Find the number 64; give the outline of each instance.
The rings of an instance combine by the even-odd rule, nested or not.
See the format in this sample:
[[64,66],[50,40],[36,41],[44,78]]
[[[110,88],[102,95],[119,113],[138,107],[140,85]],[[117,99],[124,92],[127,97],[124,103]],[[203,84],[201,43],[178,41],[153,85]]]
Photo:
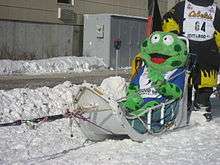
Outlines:
[[204,22],[203,21],[202,26],[198,20],[196,23],[195,21],[195,30],[197,31],[201,30],[205,32],[205,30],[206,22]]

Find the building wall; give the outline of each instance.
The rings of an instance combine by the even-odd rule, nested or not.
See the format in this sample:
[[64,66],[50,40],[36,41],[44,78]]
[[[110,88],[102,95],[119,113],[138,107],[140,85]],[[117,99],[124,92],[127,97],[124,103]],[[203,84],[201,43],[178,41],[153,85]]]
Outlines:
[[82,34],[83,34],[81,26],[63,25],[59,24],[37,23],[17,21],[8,21],[4,20],[4,21],[0,20],[0,59],[11,59],[15,60],[36,59],[41,59],[60,56],[80,56],[82,53]]
[[[166,0],[164,1],[167,1],[167,5],[168,9],[167,7],[168,11],[170,9],[174,6],[175,6],[175,4],[183,0],[169,0],[171,1]],[[215,1],[220,8],[220,0],[215,0]],[[159,1],[160,3],[160,0]],[[164,0],[162,0],[162,1],[163,1]]]
[[102,13],[107,13],[122,14],[126,15],[143,16],[147,16],[147,0],[104,0],[76,0],[75,3],[74,7],[74,11],[78,14],[83,14]]
[[[78,56],[82,56],[83,38],[83,14],[102,13],[110,13],[126,15],[142,16],[147,17],[147,0],[74,0],[74,5],[61,3],[57,3],[57,0],[0,0],[0,52],[0,58],[21,59],[38,59],[59,56],[69,56],[73,55]],[[62,8],[61,18],[58,18],[58,8]]]
[[[15,55],[21,56],[27,54],[33,55],[36,59],[67,55],[82,55],[83,35],[83,14],[104,13],[112,13],[117,14],[139,16],[146,17],[148,13],[147,12],[148,0],[74,0],[74,5],[70,4],[57,3],[57,0],[0,0],[0,58],[5,58],[6,54],[8,58],[11,58]],[[163,15],[180,0],[158,0],[159,5],[160,7],[161,15]],[[68,18],[58,18],[58,8],[60,8],[67,13]],[[220,5],[220,0],[215,1]],[[33,42],[29,39],[33,38]]]
[[78,24],[83,24],[83,14],[102,13],[110,13],[127,15],[142,16],[147,16],[147,0],[108,0],[74,0],[74,5],[69,4],[57,3],[57,0],[4,0],[0,0],[0,19],[17,20],[39,22],[62,23],[66,22],[58,18],[58,7],[64,8],[69,10],[73,12],[72,15],[75,19],[73,23]]
[[17,20],[21,20],[37,22],[58,22],[57,17],[57,7],[56,0],[18,0],[0,0],[0,19]]
[[[72,12],[72,21],[71,19],[72,24],[83,25],[83,14],[102,13],[108,13],[128,15],[139,16],[147,17],[147,0],[73,0],[75,5],[57,3],[57,0],[0,0],[0,19],[15,20],[19,20],[37,22],[44,22],[65,24],[66,23],[71,23],[65,20],[58,19],[58,9],[59,7],[67,9]],[[161,12],[161,15],[163,15],[177,3],[182,0],[158,0]],[[219,4],[220,4],[220,0],[214,0]]]

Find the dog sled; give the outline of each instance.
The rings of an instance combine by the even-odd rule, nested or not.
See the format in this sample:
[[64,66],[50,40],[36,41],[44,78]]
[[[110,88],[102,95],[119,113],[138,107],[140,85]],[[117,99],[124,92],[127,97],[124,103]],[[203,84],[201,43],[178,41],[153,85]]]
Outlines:
[[187,126],[189,120],[189,116],[187,114],[187,84],[189,75],[189,71],[185,71],[185,76],[184,93],[181,99],[177,100],[170,100],[160,104],[152,108],[147,110],[144,117],[138,117],[129,115],[126,110],[122,108],[120,104],[123,99],[116,100],[112,98],[107,94],[103,92],[100,88],[95,85],[84,83],[86,84],[82,84],[78,93],[74,99],[74,106],[82,116],[81,118],[76,118],[76,122],[83,133],[89,140],[96,141],[102,141],[106,139],[113,138],[119,138],[125,136],[130,138],[135,141],[142,142],[148,138],[150,134],[156,135],[161,134],[167,131],[176,129]]
[[[179,78],[181,77],[181,85],[182,95],[176,99],[172,100],[165,97],[163,101],[160,101],[158,105],[148,108],[142,113],[144,115],[132,115],[128,110],[124,108],[123,103],[127,98],[115,99],[95,85],[87,84],[83,84],[74,99],[74,107],[81,116],[81,118],[76,119],[78,125],[87,138],[93,141],[101,141],[110,138],[119,138],[122,136],[127,136],[136,141],[141,142],[145,141],[150,134],[156,135],[161,134],[167,131],[176,129],[187,126],[190,116],[187,112],[188,90],[188,81],[190,73],[195,64],[193,64],[195,61],[194,56],[187,56],[185,63],[180,72],[176,74],[176,76],[166,79],[169,81],[173,81],[180,80]],[[189,44],[187,39],[182,37],[172,36],[178,38],[177,40],[183,47],[186,51],[189,55]],[[152,35],[168,35],[164,33],[156,33]],[[149,39],[148,41],[143,43],[144,48],[141,50],[145,50],[146,43],[149,43]],[[183,46],[182,42],[178,41],[181,40],[185,41],[185,45]],[[137,72],[137,76],[139,73],[143,74],[143,72]],[[185,59],[186,54],[184,55],[182,54]],[[169,36],[172,38],[170,33]]]

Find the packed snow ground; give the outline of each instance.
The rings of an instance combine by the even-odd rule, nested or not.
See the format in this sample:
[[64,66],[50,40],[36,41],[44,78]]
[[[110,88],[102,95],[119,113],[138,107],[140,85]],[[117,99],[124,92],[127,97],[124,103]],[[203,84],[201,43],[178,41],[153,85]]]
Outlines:
[[[13,127],[8,127],[0,128],[0,164],[42,164],[46,165],[53,164],[62,164],[99,165],[124,164],[136,165],[145,164],[176,165],[176,164],[187,165],[191,164],[198,165],[215,165],[220,164],[220,115],[215,116],[214,120],[208,123],[204,119],[200,113],[193,112],[191,119],[191,126],[184,128],[158,136],[151,136],[142,143],[135,142],[129,139],[115,140],[106,140],[102,142],[95,143],[86,140],[79,128],[75,125],[72,128],[73,137],[70,137],[71,128],[70,130],[68,119],[57,120],[53,122],[40,124],[37,129],[31,129],[31,127],[24,125]],[[25,119],[47,115],[59,114],[72,107],[72,96],[78,92],[79,86],[72,84],[68,81],[53,88],[44,87],[35,89],[15,89],[7,91],[0,90],[0,122],[6,122],[13,121],[20,118]],[[106,90],[110,87],[119,85],[116,83],[112,83],[112,79],[118,79],[120,82],[124,82],[120,77],[108,79],[111,81],[104,81],[102,87],[111,94],[118,92],[113,90]],[[123,90],[123,85],[116,88]],[[220,105],[214,107],[215,112]]]
[[[18,165],[22,164],[41,164],[46,165],[53,164],[96,165],[127,164],[136,165],[145,164],[177,165],[175,164],[187,165],[191,164],[196,165],[216,165],[220,164],[220,113],[219,109],[220,105],[219,100],[217,100],[213,109],[215,113],[214,120],[207,124],[200,112],[192,112],[191,125],[188,127],[164,134],[160,136],[151,136],[142,143],[135,142],[129,139],[115,140],[112,139],[97,143],[87,141],[80,129],[74,124],[71,130],[68,119],[63,119],[48,123],[39,124],[36,129],[24,124],[16,127],[0,127],[0,164],[9,165],[14,164]],[[0,89],[0,123],[14,121],[17,119],[27,119],[49,115],[64,113],[66,109],[71,109],[72,105],[72,96],[76,94],[79,89],[79,85],[74,85],[68,81],[53,88],[44,87],[35,89],[22,88],[5,91]],[[98,59],[67,57],[62,58],[56,58],[47,60],[29,61],[20,61],[0,60],[0,75],[23,74],[39,74],[61,72],[75,72],[90,71],[105,65]],[[118,77],[116,78],[110,78],[102,82],[102,87],[111,97],[115,95],[115,99],[122,97],[124,93],[118,90],[124,90],[123,78]],[[119,83],[113,83],[113,79],[117,79]],[[114,86],[114,90],[109,89]],[[73,137],[69,136],[73,132]]]

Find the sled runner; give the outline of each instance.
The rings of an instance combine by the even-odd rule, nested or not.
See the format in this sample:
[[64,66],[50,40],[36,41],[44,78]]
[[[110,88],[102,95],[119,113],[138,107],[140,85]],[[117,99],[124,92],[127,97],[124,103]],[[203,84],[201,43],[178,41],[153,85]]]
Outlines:
[[127,111],[121,108],[120,103],[123,100],[115,100],[110,97],[106,94],[101,91],[98,87],[90,84],[83,84],[74,99],[74,106],[83,117],[76,120],[81,130],[87,138],[93,141],[101,141],[112,137],[116,138],[122,136],[129,136],[132,140],[140,142],[145,141],[150,134],[160,134],[165,132],[171,130],[186,126],[188,121],[187,116],[187,82],[189,74],[187,70],[185,73],[185,77],[184,94],[180,100],[170,100],[166,102],[160,104],[146,111],[146,115],[142,117],[131,116],[127,114]]

